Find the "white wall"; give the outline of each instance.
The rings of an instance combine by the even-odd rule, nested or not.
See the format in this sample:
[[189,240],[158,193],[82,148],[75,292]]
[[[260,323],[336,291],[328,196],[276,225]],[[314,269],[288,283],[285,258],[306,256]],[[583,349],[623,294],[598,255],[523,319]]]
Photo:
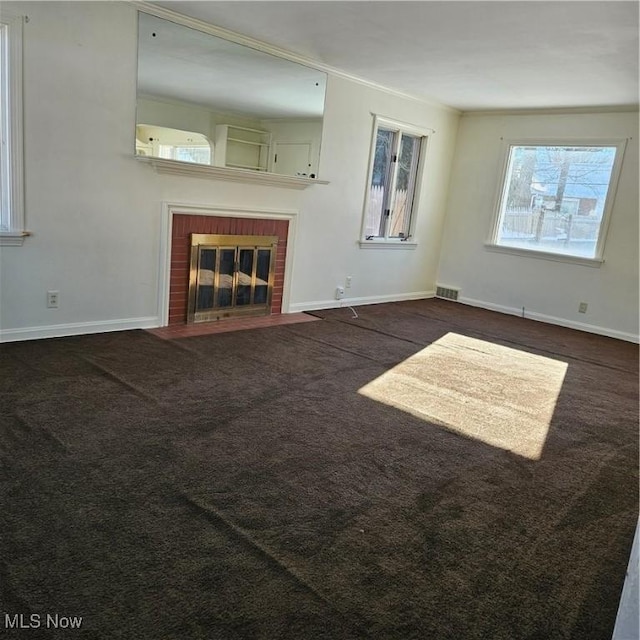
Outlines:
[[[382,301],[428,294],[434,289],[450,168],[459,116],[455,112],[399,97],[338,77],[329,77],[319,176],[331,184],[314,185],[303,191],[160,174],[133,156],[136,106],[136,9],[123,2],[4,2],[9,10],[30,16],[24,32],[26,226],[33,233],[22,246],[0,248],[0,325],[3,341],[123,328],[156,326],[159,322],[160,260],[162,203],[167,201],[216,206],[299,210],[290,296],[292,311],[336,304],[333,290],[348,275],[353,276],[352,302]],[[373,112],[434,129],[416,235],[421,244],[416,251],[362,250],[358,247]],[[60,290],[60,309],[46,309],[46,290]]]
[[219,112],[195,105],[176,101],[145,96],[137,98],[137,122],[147,124],[197,132],[201,133],[213,141],[215,137],[215,127],[219,124],[233,124],[253,128],[261,128],[261,120]]
[[[447,218],[438,277],[439,283],[460,288],[463,302],[519,314],[525,306],[525,316],[608,335],[638,341],[638,112],[547,115],[466,115],[461,119],[448,202]],[[483,247],[490,233],[501,166],[502,138],[629,138],[608,233],[604,256],[605,262],[599,268],[492,252]],[[588,302],[587,314],[577,313],[580,301]]]
[[[330,181],[330,188],[309,190],[304,193],[303,215],[305,232],[296,251],[296,265],[305,278],[295,278],[293,296],[301,309],[331,305],[336,285],[343,284],[347,274],[353,277],[353,287],[346,293],[357,302],[366,302],[372,299],[396,299],[434,292],[445,207],[445,201],[458,117],[449,112],[392,96],[339,78],[332,78],[328,84],[319,177]],[[359,244],[373,122],[371,112],[436,130],[429,147],[415,236],[419,244],[417,250],[360,249]]]
[[639,575],[640,567],[640,520],[635,533],[618,610],[613,636],[613,640],[632,640],[640,637],[640,579]]
[[[160,219],[149,215],[149,205],[140,184],[144,168],[132,161],[132,128],[135,111],[135,82],[136,30],[131,8],[107,3],[62,3],[4,3],[3,7],[30,17],[24,29],[25,216],[27,228],[34,234],[20,247],[2,247],[0,254],[0,326],[3,330],[26,329],[43,326],[153,317],[158,285],[155,264]],[[46,290],[60,290],[60,310],[45,309]],[[149,236],[150,240],[140,242],[140,233]]]
[[136,122],[140,124],[152,125],[200,133],[213,141],[213,132],[215,125],[212,121],[211,111],[205,108],[185,103],[180,103],[173,101],[164,101],[147,97],[141,97],[137,99]]

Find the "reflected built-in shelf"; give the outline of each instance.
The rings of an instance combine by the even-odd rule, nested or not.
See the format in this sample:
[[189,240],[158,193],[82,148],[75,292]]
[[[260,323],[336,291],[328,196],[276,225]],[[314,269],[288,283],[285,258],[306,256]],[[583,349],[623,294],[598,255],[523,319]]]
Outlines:
[[208,179],[267,185],[278,187],[302,190],[313,184],[330,184],[326,181],[307,177],[283,175],[246,169],[220,167],[145,156],[135,156],[138,160],[152,165],[158,173],[196,177]]

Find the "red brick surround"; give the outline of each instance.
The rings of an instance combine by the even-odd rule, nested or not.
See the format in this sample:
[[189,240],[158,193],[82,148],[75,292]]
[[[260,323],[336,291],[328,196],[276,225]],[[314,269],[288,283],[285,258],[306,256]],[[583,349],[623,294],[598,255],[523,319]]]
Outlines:
[[278,236],[278,244],[276,256],[274,289],[272,299],[271,314],[279,314],[281,310],[288,229],[288,220],[240,218],[217,216],[174,214],[172,228],[169,304],[169,325],[186,324],[188,298],[190,253],[191,249],[190,233],[237,235],[255,235]]

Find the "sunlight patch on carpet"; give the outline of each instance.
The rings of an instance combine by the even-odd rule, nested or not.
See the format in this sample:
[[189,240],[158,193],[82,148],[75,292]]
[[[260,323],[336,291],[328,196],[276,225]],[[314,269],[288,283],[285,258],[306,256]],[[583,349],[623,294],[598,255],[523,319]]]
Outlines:
[[414,416],[491,445],[531,459],[540,458],[567,369],[567,363],[454,333],[449,333],[359,389],[359,393],[369,398],[407,412]]

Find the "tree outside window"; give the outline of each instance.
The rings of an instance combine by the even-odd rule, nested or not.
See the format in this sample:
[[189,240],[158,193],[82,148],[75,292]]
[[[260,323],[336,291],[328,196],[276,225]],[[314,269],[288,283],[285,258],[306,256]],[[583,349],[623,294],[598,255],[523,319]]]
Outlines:
[[412,235],[413,217],[420,163],[424,150],[426,137],[424,133],[413,128],[380,118],[376,118],[376,122],[368,188],[365,204],[364,237],[366,241],[386,240],[405,241]]
[[507,165],[492,243],[499,246],[591,259],[600,259],[603,251],[607,223],[624,146],[622,142],[603,144],[510,144],[508,148]]

